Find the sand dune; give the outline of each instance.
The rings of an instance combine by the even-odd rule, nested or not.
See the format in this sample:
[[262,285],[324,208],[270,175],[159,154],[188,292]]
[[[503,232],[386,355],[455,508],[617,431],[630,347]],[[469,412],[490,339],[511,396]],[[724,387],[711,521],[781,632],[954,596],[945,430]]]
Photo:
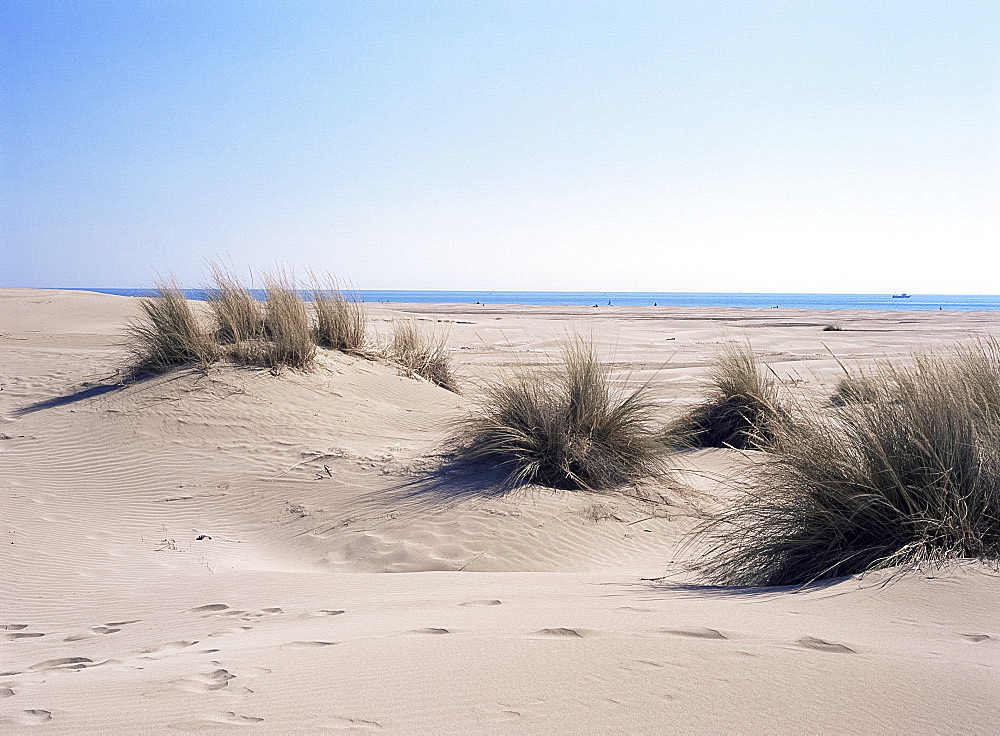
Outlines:
[[684,538],[697,521],[698,492],[726,493],[715,479],[749,460],[738,452],[708,449],[677,460],[683,487],[652,487],[639,494],[598,495],[531,488],[498,495],[488,476],[434,473],[450,423],[470,407],[477,380],[511,364],[550,361],[562,334],[588,334],[631,380],[650,380],[667,413],[695,400],[706,365],[722,340],[747,335],[777,374],[811,396],[827,396],[841,370],[832,354],[849,365],[969,338],[997,327],[993,313],[815,312],[784,310],[504,307],[460,305],[371,305],[377,330],[403,315],[447,331],[467,392],[461,397],[381,364],[322,351],[316,371],[277,375],[223,365],[117,386],[121,327],[135,310],[131,299],[82,292],[3,290],[0,298],[0,732],[111,733],[398,731],[411,732],[996,732],[1000,726],[1000,576],[970,562],[934,572],[890,571],[799,591],[708,589],[683,576]]

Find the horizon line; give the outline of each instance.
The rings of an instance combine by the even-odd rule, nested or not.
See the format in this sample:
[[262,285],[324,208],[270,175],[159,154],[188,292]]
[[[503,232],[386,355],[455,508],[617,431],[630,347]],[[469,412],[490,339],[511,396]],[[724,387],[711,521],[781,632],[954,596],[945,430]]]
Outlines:
[[[876,296],[904,294],[908,296],[971,296],[1000,297],[1000,293],[944,292],[869,291],[865,292],[841,291],[755,291],[745,290],[723,291],[682,290],[668,291],[631,290],[515,289],[442,289],[397,288],[347,288],[341,290],[347,292],[380,292],[459,293],[477,294],[484,293],[507,294],[626,294],[647,295],[670,294],[736,294],[759,295],[818,295],[841,296]],[[91,286],[85,287],[63,286],[0,286],[0,289],[21,289],[90,291],[97,292],[113,290],[149,291],[156,290],[156,285],[150,286]],[[210,291],[212,286],[199,286],[193,287],[181,286],[182,290],[199,291]],[[302,287],[297,291],[310,291],[311,287]],[[251,286],[247,288],[262,290],[262,287]]]

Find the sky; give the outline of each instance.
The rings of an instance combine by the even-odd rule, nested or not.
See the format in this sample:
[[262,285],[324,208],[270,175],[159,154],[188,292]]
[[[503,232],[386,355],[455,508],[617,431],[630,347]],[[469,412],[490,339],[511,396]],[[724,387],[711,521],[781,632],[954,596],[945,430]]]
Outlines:
[[770,2],[537,2],[250,2],[61,2],[0,0],[0,287],[143,287],[169,272],[188,288],[203,285],[209,257],[246,269],[327,270],[363,289],[999,293],[1000,285],[1000,3],[989,1]]

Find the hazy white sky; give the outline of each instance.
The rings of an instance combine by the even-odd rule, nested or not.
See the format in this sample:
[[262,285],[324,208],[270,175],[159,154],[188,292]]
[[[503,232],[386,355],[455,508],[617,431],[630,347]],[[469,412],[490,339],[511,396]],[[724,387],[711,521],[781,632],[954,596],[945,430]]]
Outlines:
[[158,271],[175,273],[186,286],[200,285],[206,257],[227,256],[238,266],[329,269],[361,288],[1000,293],[1000,3],[994,2],[450,2],[266,3],[238,2],[78,3],[4,0],[0,6],[0,286],[144,287]]

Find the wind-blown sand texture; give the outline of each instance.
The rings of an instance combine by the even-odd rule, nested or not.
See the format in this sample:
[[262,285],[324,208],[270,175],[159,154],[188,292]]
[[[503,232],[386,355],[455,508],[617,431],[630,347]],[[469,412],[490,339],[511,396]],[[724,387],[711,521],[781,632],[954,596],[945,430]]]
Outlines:
[[[321,350],[316,371],[279,375],[217,363],[206,375],[188,369],[120,388],[108,380],[123,363],[121,328],[137,312],[134,299],[81,292],[4,289],[0,304],[0,733],[323,733],[328,731],[479,732],[997,732],[1000,728],[1000,576],[970,562],[934,572],[880,573],[794,591],[703,588],[681,573],[684,535],[697,523],[698,494],[664,485],[633,495],[523,489],[500,497],[482,474],[433,474],[448,422],[472,406],[476,379],[519,362],[549,361],[571,330],[590,337],[633,381],[650,379],[667,418],[698,400],[704,370],[723,340],[747,337],[788,387],[823,398],[842,373],[824,343],[849,367],[947,344],[997,329],[995,313],[827,312],[722,309],[370,305],[376,329],[387,336],[392,318],[427,320],[427,327],[445,328],[467,391],[459,396],[375,362]],[[709,495],[727,493],[716,477],[753,461],[751,453],[709,449],[680,457],[682,482]]]

